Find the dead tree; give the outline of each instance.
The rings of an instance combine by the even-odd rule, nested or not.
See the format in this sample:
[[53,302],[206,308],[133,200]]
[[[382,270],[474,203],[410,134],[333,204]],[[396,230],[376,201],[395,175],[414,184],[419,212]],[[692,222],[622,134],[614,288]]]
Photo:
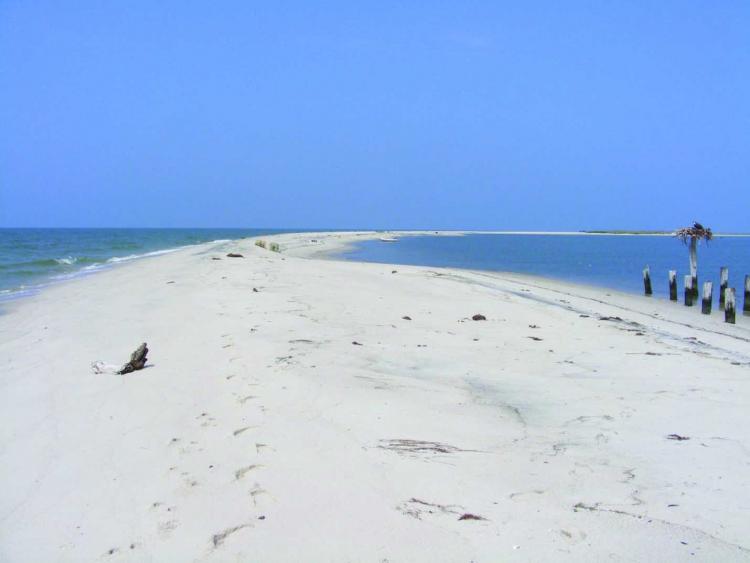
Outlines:
[[686,227],[679,229],[675,232],[675,236],[688,246],[689,244],[690,272],[690,276],[692,279],[692,284],[693,298],[697,300],[698,294],[697,263],[697,245],[700,240],[710,241],[714,237],[710,228],[706,228],[701,224],[696,222],[690,227]]

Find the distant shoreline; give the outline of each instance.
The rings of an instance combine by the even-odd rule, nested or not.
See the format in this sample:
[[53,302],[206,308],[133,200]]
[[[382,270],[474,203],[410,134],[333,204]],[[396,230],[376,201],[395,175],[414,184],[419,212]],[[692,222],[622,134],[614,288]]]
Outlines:
[[[661,236],[670,237],[675,236],[675,231],[658,231],[598,230],[564,231],[472,231],[467,230],[463,231],[404,231],[411,234],[420,233],[427,235],[440,233],[445,236],[451,233],[458,235],[475,234],[518,235],[584,236]],[[713,237],[750,237],[750,234],[742,233],[714,233]],[[379,232],[398,233],[403,231],[390,230],[388,231],[377,231]]]
[[[288,228],[268,228],[269,233],[264,236],[274,236],[279,234],[336,233],[362,233],[366,232],[381,233],[408,233],[414,235],[425,236],[440,234],[444,236],[472,234],[526,235],[588,235],[629,236],[674,236],[675,231],[626,229],[584,229],[573,231],[511,230],[433,229],[375,229],[371,228],[353,229]],[[31,231],[35,230],[64,231],[94,231],[98,230],[109,231],[169,231],[192,230],[198,231],[221,230],[251,230],[266,231],[261,227],[14,227],[0,226],[0,233],[4,231]],[[728,233],[714,232],[713,237],[750,237],[750,233]],[[246,236],[230,240],[240,240]]]

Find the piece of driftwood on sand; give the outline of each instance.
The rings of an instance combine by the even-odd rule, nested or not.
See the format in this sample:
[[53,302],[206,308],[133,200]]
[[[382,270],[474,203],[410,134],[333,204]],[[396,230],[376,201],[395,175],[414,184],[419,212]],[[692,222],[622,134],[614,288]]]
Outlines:
[[148,348],[146,343],[142,343],[131,355],[130,360],[125,364],[116,373],[120,375],[126,374],[138,370],[143,369],[147,360]]

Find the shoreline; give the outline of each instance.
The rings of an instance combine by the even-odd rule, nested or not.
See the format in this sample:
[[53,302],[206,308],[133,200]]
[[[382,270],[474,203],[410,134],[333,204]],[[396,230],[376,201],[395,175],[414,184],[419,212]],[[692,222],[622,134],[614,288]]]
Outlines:
[[[0,289],[0,306],[4,302],[26,298],[55,285],[73,281],[121,266],[133,261],[154,258],[193,247],[199,245],[185,245],[179,247],[169,248],[148,252],[138,255],[130,255],[122,257],[112,257],[100,262],[86,266],[72,272],[48,277],[38,283],[18,288],[8,288]],[[223,242],[232,242],[228,239],[224,241],[218,240],[199,244],[217,244]]]
[[[304,258],[373,264],[396,267],[409,265],[383,262],[365,262],[341,257],[342,254],[354,248],[357,243],[365,241],[376,240],[385,235],[410,237],[417,236],[464,236],[470,234],[515,234],[510,232],[500,233],[484,233],[468,231],[367,231],[333,232],[322,231],[307,233],[293,233],[274,235],[274,239],[285,245],[284,252],[292,256]],[[639,297],[659,302],[670,302],[661,295],[645,296],[639,291],[628,291],[614,287],[559,278],[509,270],[488,270],[445,266],[413,265],[413,267],[452,270],[502,276],[510,276],[525,282],[550,285],[558,284],[566,286],[571,290],[578,289],[593,292],[603,292],[607,294],[618,294],[624,297]],[[566,235],[576,233],[543,233],[522,233],[531,235],[542,234]],[[720,312],[716,306],[711,315],[716,315]],[[631,235],[635,236],[663,236],[661,235]],[[317,243],[311,243],[309,239],[315,239]],[[286,238],[293,237],[292,243]],[[611,235],[615,236],[632,236],[630,235]],[[683,304],[679,300],[677,304]]]
[[[750,493],[744,468],[750,461],[750,329],[670,302],[517,274],[319,259],[325,252],[382,232],[283,234],[204,244],[99,272],[6,304],[0,320],[1,398],[5,421],[0,430],[0,559],[7,561],[224,561],[228,560],[427,561],[650,560],[656,552],[661,560],[750,561],[750,546],[745,533]],[[91,373],[90,362],[121,363],[144,340],[151,350],[146,369],[123,376]],[[282,254],[256,247],[258,238],[282,244]]]
[[[68,273],[42,278],[40,282],[21,288],[6,288],[0,289],[0,308],[4,302],[11,302],[33,296],[48,288],[82,279],[99,273],[108,271],[134,262],[156,258],[160,256],[191,249],[197,249],[203,246],[227,244],[262,236],[275,236],[275,232],[268,235],[255,235],[246,237],[229,239],[219,239],[192,244],[188,244],[149,251],[141,254],[134,254],[122,256],[113,256],[103,260]],[[56,258],[49,260],[61,260]]]
[[[295,231],[252,236],[235,239],[221,239],[199,243],[154,250],[138,255],[130,255],[119,257],[111,257],[99,263],[83,267],[75,271],[44,278],[38,282],[22,288],[0,288],[0,307],[5,303],[27,298],[56,285],[73,281],[134,261],[152,258],[186,249],[203,245],[226,243],[251,239],[284,237],[286,235],[297,237],[323,238],[328,239],[330,235],[343,235],[350,238],[336,247],[312,251],[308,249],[303,251],[304,257],[322,259],[337,259],[335,255],[343,253],[354,246],[358,241],[373,240],[385,235],[391,235],[399,237],[414,236],[441,236],[456,237],[472,235],[570,236],[661,237],[673,237],[671,233],[603,232],[569,231],[484,231],[462,230],[457,231],[399,230],[366,230],[362,231]],[[612,291],[623,291],[609,286],[587,284],[580,281],[578,285]],[[739,238],[750,237],[750,234],[714,234],[716,238]],[[563,278],[556,278],[519,273],[517,275],[526,275],[550,281],[567,281]],[[491,272],[512,274],[517,273],[512,271],[506,272],[491,270]],[[290,248],[293,256],[296,248]]]

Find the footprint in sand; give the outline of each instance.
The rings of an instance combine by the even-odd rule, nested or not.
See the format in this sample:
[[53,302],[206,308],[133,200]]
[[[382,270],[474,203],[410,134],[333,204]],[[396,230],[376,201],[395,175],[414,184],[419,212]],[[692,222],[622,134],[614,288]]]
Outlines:
[[179,522],[174,519],[161,522],[158,525],[158,533],[160,537],[165,538],[169,537],[175,529],[179,526]]
[[253,489],[248,492],[253,502],[253,505],[257,507],[260,501],[262,496],[271,496],[265,489],[261,488],[257,482],[256,482]]
[[203,412],[195,418],[201,421],[200,426],[203,427],[209,427],[209,426],[213,427],[217,426],[215,418],[211,416],[207,413]]
[[263,466],[259,464],[253,464],[237,469],[235,472],[235,480],[241,480],[247,473],[259,468]]
[[560,534],[568,543],[572,544],[576,544],[586,540],[587,534],[582,530],[572,528],[568,529],[559,529]]
[[521,491],[512,493],[507,497],[511,500],[523,500],[531,497],[531,495],[543,495],[546,491],[542,489],[533,489],[535,490]]
[[248,426],[240,428],[239,428],[233,431],[233,436],[237,436],[251,429],[257,428],[257,426],[253,426],[251,425],[252,426]]
[[218,548],[223,544],[227,537],[243,529],[247,528],[252,527],[252,524],[245,523],[234,527],[228,528],[212,536],[211,541],[214,548]]
[[159,520],[157,524],[157,531],[160,537],[164,538],[168,537],[179,525],[179,521],[175,518],[176,506],[167,506],[160,502],[154,502],[151,506],[151,510],[157,512]]
[[260,454],[262,450],[269,449],[276,451],[272,447],[266,444],[262,443],[257,443],[255,444],[256,448],[256,454]]
[[199,443],[195,441],[191,441],[179,449],[179,453],[185,455],[191,454],[203,451],[203,448],[199,447]]

